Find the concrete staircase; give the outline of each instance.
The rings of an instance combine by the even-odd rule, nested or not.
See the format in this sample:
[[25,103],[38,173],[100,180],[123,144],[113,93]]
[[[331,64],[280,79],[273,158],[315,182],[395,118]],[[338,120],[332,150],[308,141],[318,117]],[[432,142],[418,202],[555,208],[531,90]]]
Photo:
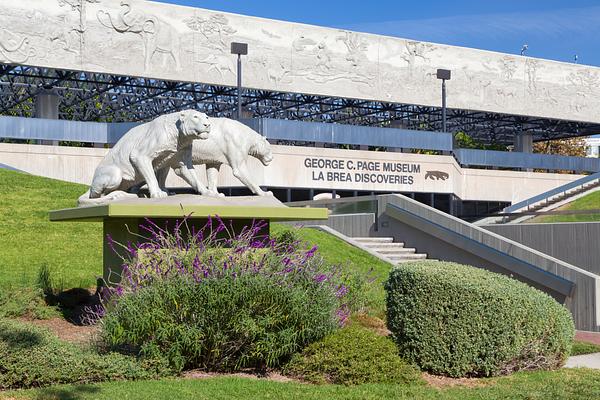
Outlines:
[[397,264],[399,263],[427,259],[427,254],[422,254],[416,253],[416,249],[404,247],[404,243],[394,242],[393,237],[354,237],[352,239],[367,248],[383,256]]
[[[582,186],[576,189],[565,192],[559,195],[548,198],[545,200],[531,206],[523,211],[532,212],[539,212],[552,211],[575,200],[600,189],[600,180]],[[535,217],[537,215],[527,215],[523,216],[513,215],[504,218],[501,223],[521,223],[526,221]]]
[[600,178],[566,191],[561,192],[555,195],[549,196],[537,202],[525,207],[513,211],[509,211],[507,216],[500,214],[480,219],[474,222],[474,225],[479,226],[498,224],[515,224],[522,223],[537,216],[534,214],[528,214],[522,215],[519,213],[531,213],[552,211],[569,203],[596,191],[600,190]]
[[580,187],[576,189],[565,192],[553,197],[544,200],[528,208],[527,211],[534,212],[539,211],[560,202],[562,202],[567,199],[571,199],[575,197],[580,194],[587,194],[592,191],[596,188],[600,187],[600,181],[596,181],[591,183]]

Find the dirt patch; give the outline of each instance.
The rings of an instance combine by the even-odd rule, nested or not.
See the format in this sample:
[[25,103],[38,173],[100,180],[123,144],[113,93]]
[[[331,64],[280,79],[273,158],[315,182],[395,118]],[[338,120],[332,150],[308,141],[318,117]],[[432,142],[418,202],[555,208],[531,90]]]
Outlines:
[[[208,379],[218,377],[236,377],[254,379],[264,379],[277,382],[291,382],[295,383],[310,384],[304,381],[286,376],[277,371],[271,371],[266,374],[262,374],[254,372],[222,373],[212,372],[208,372],[201,370],[191,370],[183,373],[182,377],[186,379]],[[429,386],[441,389],[458,386],[467,387],[482,387],[489,384],[491,380],[479,378],[453,378],[422,373],[422,376]]]
[[432,375],[427,373],[423,373],[422,376],[429,386],[440,388],[446,388],[458,386],[469,387],[482,387],[488,385],[490,381],[480,378],[454,378],[442,376]]
[[366,328],[371,330],[377,334],[383,336],[388,336],[392,333],[387,329],[386,323],[382,319],[364,314],[358,314],[352,317],[353,321]]
[[62,318],[53,318],[48,320],[41,320],[21,319],[22,321],[46,328],[56,334],[60,339],[68,342],[81,344],[90,342],[95,334],[98,330],[98,325],[89,325],[85,326],[75,325],[73,323],[69,322]]
[[255,379],[265,379],[269,381],[282,382],[304,383],[302,381],[294,379],[284,375],[277,371],[270,371],[265,374],[252,372],[224,373],[212,372],[208,372],[201,370],[191,370],[183,372],[182,376],[187,379],[206,379],[218,377],[235,377]]

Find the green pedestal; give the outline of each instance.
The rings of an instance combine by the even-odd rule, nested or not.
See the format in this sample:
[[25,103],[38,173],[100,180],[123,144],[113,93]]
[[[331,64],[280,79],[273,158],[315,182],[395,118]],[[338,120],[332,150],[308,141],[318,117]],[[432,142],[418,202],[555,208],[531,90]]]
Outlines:
[[[148,218],[161,227],[165,226],[167,221],[172,222],[166,226],[174,227],[175,221],[187,218],[187,225],[197,230],[203,227],[209,218],[220,217],[228,226],[232,225],[235,231],[239,232],[244,226],[249,226],[255,221],[265,221],[267,225],[260,234],[268,234],[270,223],[274,221],[293,221],[327,219],[327,209],[319,208],[296,208],[288,207],[272,197],[251,196],[216,198],[192,195],[179,195],[161,199],[128,199],[100,205],[49,211],[50,221],[67,221],[72,222],[103,221],[103,273],[105,281],[109,283],[118,283],[121,272],[122,258],[114,252],[106,239],[109,234],[115,242],[126,244],[130,242],[135,243],[140,241],[140,235],[144,236],[145,232],[140,232],[140,225]],[[126,250],[117,248],[118,253]]]

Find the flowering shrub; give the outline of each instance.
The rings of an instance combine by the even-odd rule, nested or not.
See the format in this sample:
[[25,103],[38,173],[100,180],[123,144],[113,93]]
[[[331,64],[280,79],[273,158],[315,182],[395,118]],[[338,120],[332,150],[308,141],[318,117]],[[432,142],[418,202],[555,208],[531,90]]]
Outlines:
[[316,246],[310,248],[286,234],[285,240],[259,235],[265,224],[257,223],[235,234],[217,217],[199,231],[189,228],[185,220],[176,224],[173,230],[164,229],[149,221],[141,227],[147,234],[137,245],[125,244],[129,255],[124,261],[121,283],[113,288],[102,324],[102,337],[109,346],[132,348],[151,357],[166,357],[174,368],[238,369],[248,367],[273,367],[310,343],[323,337],[345,322],[351,312],[364,304],[357,289],[364,284],[362,279],[344,275],[340,268],[326,265],[318,254]]

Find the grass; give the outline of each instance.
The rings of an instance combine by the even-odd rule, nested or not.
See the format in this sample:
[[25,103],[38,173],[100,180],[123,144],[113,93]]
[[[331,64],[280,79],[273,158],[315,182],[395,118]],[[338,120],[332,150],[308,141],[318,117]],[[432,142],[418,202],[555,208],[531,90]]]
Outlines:
[[[349,387],[336,385],[313,385],[231,377],[221,377],[201,380],[177,379],[108,382],[90,385],[57,385],[40,389],[0,392],[0,399],[112,399],[116,398],[139,399],[276,399],[280,398],[299,399],[378,399],[382,398],[413,399],[583,399],[600,398],[600,372],[581,368],[546,372],[520,373],[507,377],[474,381],[479,387],[457,387],[442,389],[424,385],[373,384]],[[73,184],[0,169],[0,205],[3,211],[0,215],[0,290],[7,287],[33,288],[39,266],[47,263],[62,288],[81,286],[90,287],[94,285],[96,276],[101,275],[101,225],[97,223],[49,223],[47,214],[49,210],[75,206],[76,198],[87,189],[82,185]],[[318,245],[326,261],[338,263],[342,260],[349,270],[363,272],[372,268],[374,277],[380,282],[386,278],[391,266],[323,232],[305,228],[300,234],[304,240]],[[19,303],[33,302],[31,306],[23,306],[24,311],[37,306],[27,293],[23,301],[16,299],[11,304],[8,295],[4,297],[5,304],[10,304],[19,313]],[[373,285],[374,304],[383,304],[383,290],[380,285]],[[590,351],[590,347],[576,345],[573,351]],[[274,233],[287,228],[283,225],[273,224]]]
[[165,379],[152,381],[112,382],[93,385],[65,386],[58,386],[42,389],[0,393],[0,399],[117,399],[209,399],[213,400],[226,399],[323,399],[331,400],[344,399],[422,399],[473,400],[527,399],[531,400],[594,399],[600,398],[600,371],[581,369],[566,369],[554,372],[518,373],[509,377],[475,381],[481,386],[475,387],[455,387],[442,389],[420,385],[408,386],[388,384],[374,384],[349,387],[340,385],[313,385],[277,382],[260,379],[251,379],[236,377],[221,377],[206,379]]
[[570,355],[572,356],[588,354],[596,353],[600,353],[600,345],[595,344],[586,342],[576,341],[574,341],[572,349]]
[[[319,249],[319,254],[323,257],[325,261],[331,264],[341,264],[348,271],[364,275],[369,274],[369,279],[374,279],[374,283],[370,286],[366,295],[369,300],[368,305],[369,309],[376,315],[380,317],[384,317],[384,310],[385,292],[382,284],[386,279],[392,267],[391,265],[357,248],[352,246],[337,238],[320,230],[309,228],[304,228],[299,230],[300,239],[308,243],[317,245]],[[277,224],[273,224],[271,230],[273,234],[277,234],[286,229],[290,229],[289,225]]]
[[0,249],[0,288],[15,287],[32,287],[41,264],[47,264],[64,287],[91,287],[95,285],[96,277],[102,274],[102,228],[100,223],[79,222],[75,223],[49,222],[48,215],[49,210],[76,206],[76,199],[86,190],[85,186],[30,175],[0,168]]
[[[543,223],[566,222],[587,222],[600,221],[600,213],[583,214],[563,215],[557,215],[539,216],[532,219],[527,223]],[[596,210],[600,209],[600,191],[595,191],[585,196],[575,200],[574,201],[556,209],[556,211],[568,211],[591,210]]]

